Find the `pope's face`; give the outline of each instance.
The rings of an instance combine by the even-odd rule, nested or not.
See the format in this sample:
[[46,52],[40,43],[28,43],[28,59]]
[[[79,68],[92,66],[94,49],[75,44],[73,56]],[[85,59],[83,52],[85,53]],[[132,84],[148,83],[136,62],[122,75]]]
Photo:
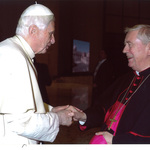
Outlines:
[[136,30],[137,31],[132,31],[128,33],[127,34],[125,40],[125,46],[123,50],[123,53],[125,53],[127,57],[128,61],[128,66],[132,68],[133,70],[138,71],[140,72],[144,70],[148,67],[148,62],[147,64],[148,56],[147,58],[148,54],[147,45],[143,44],[142,41],[137,38],[138,31]]
[[36,50],[35,54],[41,54],[46,53],[47,49],[52,45],[50,44],[54,44],[55,42],[54,32],[55,30],[55,25],[54,21],[51,21],[47,28],[43,30],[39,30],[38,38],[36,40]]

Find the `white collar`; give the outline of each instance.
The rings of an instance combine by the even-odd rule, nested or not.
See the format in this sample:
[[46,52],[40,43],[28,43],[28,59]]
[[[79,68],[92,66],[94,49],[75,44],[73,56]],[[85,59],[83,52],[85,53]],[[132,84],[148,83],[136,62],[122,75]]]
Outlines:
[[140,76],[139,72],[137,71],[135,71],[138,76]]

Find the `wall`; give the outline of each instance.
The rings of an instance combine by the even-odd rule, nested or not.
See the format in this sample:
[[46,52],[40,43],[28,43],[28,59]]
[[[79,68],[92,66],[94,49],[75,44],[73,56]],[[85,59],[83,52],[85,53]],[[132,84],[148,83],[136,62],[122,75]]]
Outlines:
[[60,76],[65,75],[71,75],[72,59],[72,47],[73,39],[85,41],[90,42],[90,53],[91,57],[90,62],[90,72],[92,72],[95,67],[95,66],[98,61],[98,53],[102,48],[102,35],[103,15],[103,1],[87,0],[89,1],[83,0],[79,1],[77,0],[74,0],[70,1],[64,1],[60,3],[60,19],[59,17],[60,22],[59,39],[60,37],[59,48],[59,74]]
[[79,1],[75,0],[67,1],[61,1],[60,8],[60,16],[59,20],[60,20],[59,36],[60,40],[59,45],[59,59],[58,72],[60,76],[71,75],[71,64],[72,60],[70,56],[72,55],[72,40],[77,39],[90,42],[91,46],[90,47],[91,56],[90,63],[90,72],[92,73],[94,70],[99,58],[98,56],[99,50],[103,49],[108,52],[114,66],[115,66],[115,70],[118,76],[123,74],[130,70],[128,66],[126,56],[122,52],[124,45],[124,40],[125,36],[124,31],[125,27],[130,27],[136,24],[144,23],[146,24],[150,24],[150,15],[149,11],[150,1],[144,0],[84,0]]
[[118,75],[120,75],[128,71],[129,67],[127,66],[127,62],[126,57],[122,52],[124,45],[124,40],[125,36],[124,31],[125,27],[131,27],[137,24],[150,24],[150,15],[149,11],[150,1],[144,0],[104,0],[104,12],[103,39],[103,46],[106,51],[108,51],[112,59],[117,71]]
[[[55,33],[56,43],[50,47],[47,54],[43,55],[37,55],[37,60],[38,62],[47,64],[52,77],[61,76],[71,76],[72,58],[72,45],[73,39],[76,39],[90,42],[90,52],[91,56],[90,61],[90,72],[91,74],[94,70],[99,58],[98,56],[99,50],[103,49],[108,51],[119,75],[120,75],[128,71],[127,61],[125,56],[121,53],[124,45],[124,39],[125,35],[123,31],[126,26],[132,26],[136,24],[143,23],[150,24],[150,15],[149,11],[150,1],[144,0],[80,0],[38,0],[38,3],[42,3],[48,7],[54,12],[56,20],[56,31]],[[22,0],[24,1],[16,0],[0,0],[0,14],[1,19],[0,30],[0,41],[6,38],[14,35],[17,22],[23,10],[30,5],[35,2],[32,0]]]

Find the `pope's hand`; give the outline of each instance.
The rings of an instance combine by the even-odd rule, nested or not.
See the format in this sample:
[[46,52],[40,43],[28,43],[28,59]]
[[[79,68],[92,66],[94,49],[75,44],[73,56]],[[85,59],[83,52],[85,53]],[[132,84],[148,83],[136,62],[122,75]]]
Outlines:
[[59,118],[59,123],[60,125],[69,126],[72,124],[72,118],[74,115],[74,114],[71,110],[67,110],[67,109],[69,106],[70,105],[66,105],[64,106],[60,106],[54,107],[52,108],[52,112],[57,113],[57,114]]
[[73,118],[74,121],[86,121],[87,118],[85,113],[81,110],[80,109],[75,107],[76,106],[70,106],[66,109],[69,110],[74,113]]
[[61,110],[57,112],[56,112],[59,118],[59,121],[60,125],[69,126],[71,125],[73,121],[72,120],[73,115],[74,117],[74,113],[69,110],[63,109],[65,110]]

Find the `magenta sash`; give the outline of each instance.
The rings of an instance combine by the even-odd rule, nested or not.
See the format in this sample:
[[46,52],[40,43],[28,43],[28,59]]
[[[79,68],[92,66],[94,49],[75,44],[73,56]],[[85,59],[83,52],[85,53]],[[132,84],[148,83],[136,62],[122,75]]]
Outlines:
[[103,136],[104,135],[97,135],[93,136],[93,137],[90,142],[89,144],[107,144],[107,143],[105,139]]
[[[116,101],[116,102],[107,112],[105,116],[105,117],[104,121],[109,128],[110,125],[112,126],[110,127],[114,132],[113,136],[114,135],[115,135],[117,128],[119,122],[123,112],[125,108],[125,105],[124,105],[118,101]],[[93,136],[93,137],[90,142],[90,144],[107,144],[107,143],[104,137],[102,136],[104,135],[97,135]],[[112,125],[111,124],[110,118],[111,119],[115,119],[116,121],[117,122],[113,122]]]

